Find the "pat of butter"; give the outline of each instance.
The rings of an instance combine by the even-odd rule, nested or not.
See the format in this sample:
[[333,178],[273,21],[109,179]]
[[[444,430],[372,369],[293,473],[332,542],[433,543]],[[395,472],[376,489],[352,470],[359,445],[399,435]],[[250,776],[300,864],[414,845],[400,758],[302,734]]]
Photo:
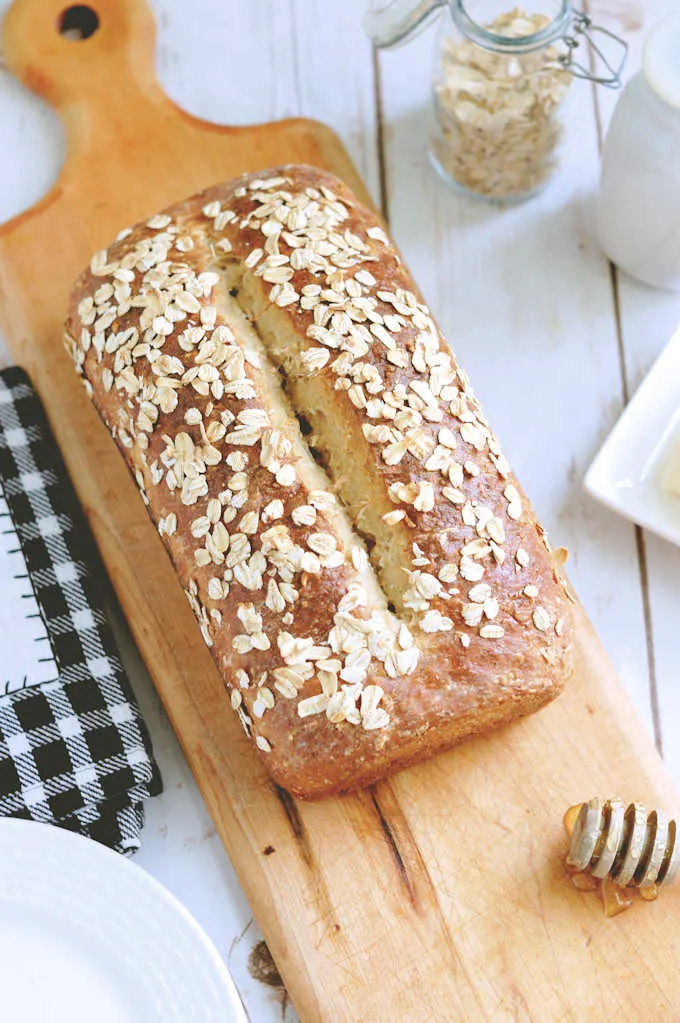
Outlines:
[[663,487],[669,493],[680,498],[680,437],[675,442],[672,453],[663,477]]

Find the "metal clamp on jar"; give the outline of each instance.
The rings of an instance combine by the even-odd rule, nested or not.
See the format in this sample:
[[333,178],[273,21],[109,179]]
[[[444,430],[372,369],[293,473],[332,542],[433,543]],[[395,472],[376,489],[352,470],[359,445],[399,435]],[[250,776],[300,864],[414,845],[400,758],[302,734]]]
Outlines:
[[[520,201],[537,194],[548,182],[559,164],[559,144],[563,136],[565,102],[575,76],[618,89],[628,44],[606,29],[593,25],[589,17],[575,10],[566,0],[528,0],[524,7],[508,9],[506,0],[373,0],[363,25],[377,47],[391,47],[414,36],[445,8],[438,35],[433,82],[433,110],[430,151],[433,164],[442,177],[466,193],[492,201]],[[612,60],[598,44],[607,38],[618,59]],[[592,52],[583,52],[584,43]]]

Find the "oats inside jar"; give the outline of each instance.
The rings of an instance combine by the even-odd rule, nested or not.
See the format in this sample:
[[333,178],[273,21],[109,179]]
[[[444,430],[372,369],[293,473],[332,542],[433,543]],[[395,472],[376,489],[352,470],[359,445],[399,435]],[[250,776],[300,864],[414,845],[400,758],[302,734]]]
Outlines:
[[[556,168],[558,146],[562,136],[561,107],[574,78],[559,63],[560,50],[553,44],[526,52],[499,52],[487,49],[469,39],[449,39],[444,41],[439,78],[435,84],[435,106],[436,128],[433,143],[434,154],[445,173],[467,190],[490,198],[501,199],[525,196],[539,190]],[[551,19],[543,14],[528,14],[515,7],[485,26],[487,31],[510,40],[534,35],[550,24]]]

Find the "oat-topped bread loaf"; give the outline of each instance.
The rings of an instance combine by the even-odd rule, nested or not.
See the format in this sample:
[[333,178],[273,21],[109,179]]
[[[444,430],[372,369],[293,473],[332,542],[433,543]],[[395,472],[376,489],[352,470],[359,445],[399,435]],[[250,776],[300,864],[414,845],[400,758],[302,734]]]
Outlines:
[[557,694],[571,670],[572,642],[568,592],[548,544],[470,388],[379,221],[333,176],[308,167],[290,166],[251,175],[208,190],[121,234],[109,250],[97,253],[74,289],[66,333],[79,373],[133,473],[226,685],[232,704],[277,782],[297,795],[313,797],[362,786],[490,727],[537,709]]

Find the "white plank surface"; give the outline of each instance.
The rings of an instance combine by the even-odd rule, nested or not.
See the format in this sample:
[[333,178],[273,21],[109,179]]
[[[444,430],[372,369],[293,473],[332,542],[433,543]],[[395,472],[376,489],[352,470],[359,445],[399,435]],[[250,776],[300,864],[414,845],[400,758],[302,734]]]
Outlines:
[[[377,202],[384,200],[394,234],[423,291],[471,376],[509,455],[555,541],[571,548],[571,577],[641,715],[653,730],[655,706],[666,755],[680,782],[680,708],[674,639],[680,595],[680,552],[636,530],[582,495],[582,475],[630,394],[680,319],[680,297],[657,294],[624,278],[617,283],[621,319],[617,322],[610,272],[593,236],[592,201],[598,178],[598,137],[593,90],[583,83],[575,87],[563,174],[543,196],[527,205],[503,211],[461,198],[434,176],[425,154],[433,33],[375,61],[360,28],[363,1],[271,0],[218,4],[210,0],[154,0],[159,26],[159,73],[169,95],[192,113],[220,123],[243,123],[304,114],[329,122],[343,138]],[[151,802],[139,862],[178,895],[204,926],[229,964],[253,1021],[296,1020],[282,989],[264,984],[250,975],[249,958],[260,936],[148,677],[120,619],[116,619],[126,661],[153,739],[165,781],[165,794]],[[63,158],[61,131],[52,113],[4,73],[0,75],[0,220],[30,206],[51,184]],[[637,66],[644,27],[676,5],[672,0],[596,0],[592,12],[632,38],[631,70]],[[605,124],[616,96],[600,93],[599,112]]]
[[[677,623],[680,606],[680,551],[652,534],[640,530],[640,537],[650,646],[653,656],[653,670],[658,706],[661,745],[664,755],[676,778],[680,779],[680,694],[677,645]],[[627,393],[631,396],[680,322],[680,295],[661,292],[635,281],[618,271],[615,276],[620,310],[620,329]],[[677,12],[677,3],[672,0],[647,0],[629,4],[597,0],[592,13],[615,31],[625,32],[631,48],[626,77],[636,72],[640,66],[642,43],[649,29],[666,15]],[[602,124],[605,129],[613,110],[616,96],[601,92],[597,98]]]

